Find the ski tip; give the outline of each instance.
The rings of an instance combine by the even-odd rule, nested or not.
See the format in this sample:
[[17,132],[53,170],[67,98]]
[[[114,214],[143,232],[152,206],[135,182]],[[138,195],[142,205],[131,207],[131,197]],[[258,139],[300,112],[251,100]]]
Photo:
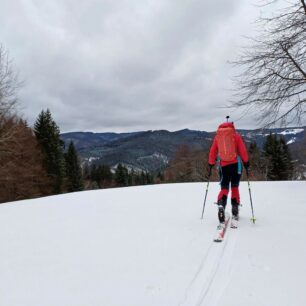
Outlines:
[[214,242],[222,242],[224,240],[222,239],[214,239]]

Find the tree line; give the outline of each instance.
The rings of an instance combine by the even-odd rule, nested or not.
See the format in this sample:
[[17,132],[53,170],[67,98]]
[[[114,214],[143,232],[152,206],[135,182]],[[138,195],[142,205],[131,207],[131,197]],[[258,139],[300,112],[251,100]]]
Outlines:
[[[5,202],[55,194],[93,189],[142,185],[158,183],[187,182],[200,182],[205,180],[208,151],[195,151],[185,145],[179,147],[166,169],[154,175],[148,172],[129,169],[120,163],[112,169],[109,165],[89,164],[82,165],[73,142],[69,143],[67,149],[60,137],[60,130],[53,118],[49,109],[39,114],[32,130],[27,123],[15,114],[2,117],[0,133],[0,201]],[[294,165],[289,148],[284,139],[274,134],[269,134],[261,151],[255,142],[251,143],[248,148],[252,170],[252,180],[287,180],[294,179]],[[212,179],[218,181],[218,172],[214,171]]]
[[[155,181],[150,172],[129,170],[123,165],[119,163],[114,170],[107,165],[86,165],[82,168],[80,159],[74,144],[71,140],[67,147],[60,137],[60,129],[52,117],[50,110],[48,108],[46,111],[42,110],[35,123],[33,129],[27,126],[27,122],[18,117],[16,113],[1,121],[0,136],[0,202],[4,202],[58,194],[68,192],[73,192],[91,189],[129,186],[151,184]],[[5,135],[9,135],[6,140]]]
[[[261,149],[257,146],[256,142],[251,142],[248,146],[249,157],[251,166],[250,172],[252,180],[290,180],[305,177],[298,177],[296,166],[292,158],[288,145],[283,137],[274,134],[270,134],[266,138],[263,148]],[[177,151],[175,155],[163,173],[162,177],[164,182],[200,182],[206,179],[207,173],[206,166],[208,162],[208,151],[194,151],[187,146],[183,145]],[[211,178],[214,182],[219,180],[218,166],[216,166]]]
[[129,170],[127,167],[120,163],[113,169],[108,165],[99,165],[95,164],[91,165],[86,164],[84,167],[83,177],[87,189],[109,188],[112,187],[121,187],[152,184],[155,182],[153,175],[147,171],[139,170],[137,171],[133,169]]

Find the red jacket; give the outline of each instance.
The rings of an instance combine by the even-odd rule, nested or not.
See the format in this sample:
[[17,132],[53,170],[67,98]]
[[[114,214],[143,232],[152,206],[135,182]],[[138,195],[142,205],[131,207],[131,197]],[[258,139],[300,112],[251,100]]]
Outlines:
[[[247,150],[241,136],[236,132],[235,140],[236,140],[237,155],[241,157],[242,162],[246,163],[249,160]],[[215,136],[212,144],[209,155],[209,164],[214,165],[216,161],[216,159],[218,155],[218,144]],[[221,159],[220,164],[222,167],[230,164],[237,163],[237,159],[232,160],[234,161],[223,162]],[[219,126],[220,127],[227,127],[231,126],[234,127],[233,123],[224,123]]]

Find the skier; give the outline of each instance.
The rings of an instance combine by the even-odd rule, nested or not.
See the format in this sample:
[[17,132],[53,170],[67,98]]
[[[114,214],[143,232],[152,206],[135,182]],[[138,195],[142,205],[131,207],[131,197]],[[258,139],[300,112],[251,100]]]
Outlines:
[[240,203],[239,186],[242,170],[242,162],[248,172],[250,164],[246,147],[240,135],[236,131],[233,123],[227,122],[219,126],[209,153],[208,170],[208,175],[211,175],[212,168],[218,160],[219,164],[219,168],[221,191],[219,192],[217,201],[218,207],[218,217],[221,225],[225,223],[225,210],[230,187],[231,187],[231,200],[233,220],[238,221],[239,217],[239,207]]

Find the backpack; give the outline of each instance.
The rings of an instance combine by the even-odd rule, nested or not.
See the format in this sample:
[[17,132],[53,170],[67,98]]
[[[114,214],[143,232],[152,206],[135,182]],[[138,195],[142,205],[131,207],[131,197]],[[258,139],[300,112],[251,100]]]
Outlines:
[[236,133],[234,127],[230,126],[225,126],[227,127],[219,127],[217,131],[216,140],[217,140],[219,157],[220,157],[221,161],[229,162],[234,160],[238,157],[237,156]]

